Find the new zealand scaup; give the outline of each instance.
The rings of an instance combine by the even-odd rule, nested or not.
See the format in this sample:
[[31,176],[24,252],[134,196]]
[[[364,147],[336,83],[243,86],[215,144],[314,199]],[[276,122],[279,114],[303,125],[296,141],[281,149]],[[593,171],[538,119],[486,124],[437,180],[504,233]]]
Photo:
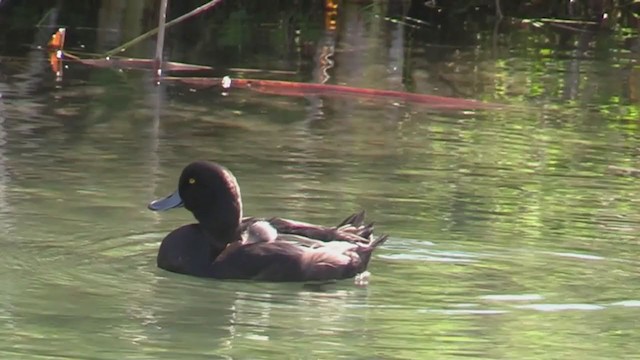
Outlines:
[[229,170],[213,162],[197,161],[185,167],[180,177],[177,191],[165,198],[151,202],[147,208],[154,211],[166,210],[183,206],[193,214],[199,223],[186,225],[172,231],[162,240],[157,259],[157,267],[177,273],[221,279],[247,279],[269,281],[299,281],[344,279],[354,277],[366,270],[373,250],[387,239],[386,235],[373,239],[373,224],[364,224],[364,212],[351,215],[336,227],[326,227],[279,218],[265,219],[243,218],[240,189],[235,178]]

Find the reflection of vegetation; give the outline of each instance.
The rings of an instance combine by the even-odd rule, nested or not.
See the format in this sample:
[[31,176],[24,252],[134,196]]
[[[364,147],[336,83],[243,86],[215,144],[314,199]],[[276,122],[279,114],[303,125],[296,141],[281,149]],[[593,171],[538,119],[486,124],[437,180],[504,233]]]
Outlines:
[[223,46],[235,46],[246,43],[249,32],[246,25],[250,21],[246,11],[240,10],[231,13],[226,20],[220,27],[223,31],[220,37],[219,45]]
[[546,17],[584,19],[598,19],[605,13],[618,19],[626,21],[636,16],[637,6],[637,1],[629,0],[608,1],[604,0],[580,1],[560,0],[459,0],[448,1],[435,0],[425,1],[410,1],[415,10],[423,14],[422,18],[433,20],[437,18],[456,17],[473,17],[477,19],[492,17],[496,14],[496,5],[499,4],[502,13],[507,16],[523,17],[527,18],[534,17]]

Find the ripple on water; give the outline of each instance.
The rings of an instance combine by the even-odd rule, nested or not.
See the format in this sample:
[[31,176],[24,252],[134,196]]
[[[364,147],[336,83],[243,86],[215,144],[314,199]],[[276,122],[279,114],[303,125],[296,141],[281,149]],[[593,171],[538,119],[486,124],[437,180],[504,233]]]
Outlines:
[[417,312],[426,313],[436,313],[448,315],[499,315],[508,313],[509,311],[505,309],[422,309]]
[[605,306],[598,305],[592,304],[581,304],[578,303],[574,304],[533,304],[521,305],[517,308],[524,309],[528,309],[546,312],[571,311],[571,310],[582,311],[590,311],[601,310],[605,309]]
[[572,258],[584,260],[604,260],[605,258],[601,256],[594,255],[588,254],[573,253],[567,252],[552,252],[548,254],[563,257]]
[[494,295],[488,295],[482,296],[479,298],[488,301],[507,302],[516,302],[531,301],[535,301],[542,300],[543,296],[536,294],[498,294]]
[[387,242],[388,246],[385,244],[384,254],[379,254],[378,257],[389,260],[412,261],[444,262],[451,263],[471,263],[476,262],[477,255],[470,253],[458,251],[451,251],[435,250],[427,248],[435,245],[434,243],[424,240],[393,238],[392,241]]
[[622,301],[611,303],[610,306],[630,307],[640,307],[640,300],[624,300],[626,301]]

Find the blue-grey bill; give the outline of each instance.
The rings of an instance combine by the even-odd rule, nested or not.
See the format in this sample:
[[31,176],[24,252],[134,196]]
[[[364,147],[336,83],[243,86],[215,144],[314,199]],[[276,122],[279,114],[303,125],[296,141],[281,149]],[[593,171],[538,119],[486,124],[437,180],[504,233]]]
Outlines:
[[148,209],[155,211],[163,211],[168,210],[174,208],[182,207],[184,205],[183,201],[180,196],[178,190],[170,195],[162,199],[155,200],[148,204]]

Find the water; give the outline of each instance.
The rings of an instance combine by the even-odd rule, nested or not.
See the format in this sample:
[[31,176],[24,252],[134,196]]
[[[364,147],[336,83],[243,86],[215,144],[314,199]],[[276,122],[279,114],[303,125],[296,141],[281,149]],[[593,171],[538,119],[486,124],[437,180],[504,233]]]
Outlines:
[[[69,64],[62,81],[56,82],[41,51],[14,44],[0,64],[0,246],[0,353],[4,359],[86,358],[94,359],[307,358],[459,359],[638,358],[638,264],[639,188],[635,177],[617,174],[611,167],[640,167],[633,71],[623,66],[637,57],[620,43],[609,42],[609,50],[579,58],[577,49],[552,48],[558,56],[535,55],[549,52],[538,36],[525,30],[506,32],[496,49],[488,39],[470,47],[462,41],[436,45],[415,34],[412,42],[404,41],[407,29],[378,17],[362,18],[371,8],[352,5],[341,10],[341,38],[321,32],[322,20],[316,16],[305,25],[306,47],[335,49],[329,82],[398,90],[407,82],[416,92],[466,97],[510,104],[508,110],[438,111],[417,104],[328,97],[286,97],[243,91],[195,90],[177,83],[153,87],[149,74],[98,69]],[[213,159],[231,168],[240,182],[247,215],[279,216],[332,225],[352,212],[365,208],[379,231],[392,237],[373,257],[371,285],[361,289],[348,281],[322,287],[206,280],[168,273],[154,267],[158,243],[169,230],[193,220],[185,210],[157,214],[146,210],[146,203],[173,190],[181,168],[192,159]],[[282,45],[279,12],[236,38],[229,33],[194,52],[191,42],[179,42],[182,29],[168,35],[173,60],[293,71],[292,79],[311,81],[320,77],[318,52],[257,44],[254,50],[239,46],[259,40]],[[77,39],[90,39],[91,30],[77,30]],[[212,49],[224,50],[222,57],[212,56]]]

